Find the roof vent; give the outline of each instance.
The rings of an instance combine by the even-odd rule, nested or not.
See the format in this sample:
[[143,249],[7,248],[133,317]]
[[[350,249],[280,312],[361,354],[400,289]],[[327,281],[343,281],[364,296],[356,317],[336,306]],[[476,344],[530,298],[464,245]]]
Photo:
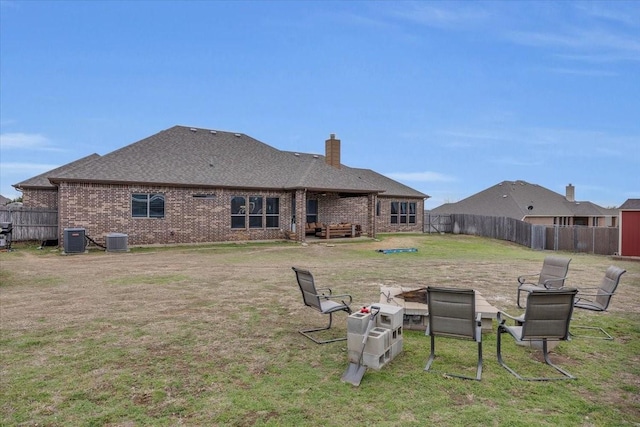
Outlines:
[[210,133],[214,135],[218,134],[216,133],[218,132],[214,130],[210,130]]
[[190,131],[195,132],[197,132],[197,129],[195,128],[190,128]]
[[294,156],[298,156],[299,158],[300,154],[296,152],[295,154],[294,152]]
[[313,159],[314,158],[316,159],[320,157],[317,155],[313,155]]
[[235,133],[236,138],[237,137],[240,137],[242,135],[239,133]]

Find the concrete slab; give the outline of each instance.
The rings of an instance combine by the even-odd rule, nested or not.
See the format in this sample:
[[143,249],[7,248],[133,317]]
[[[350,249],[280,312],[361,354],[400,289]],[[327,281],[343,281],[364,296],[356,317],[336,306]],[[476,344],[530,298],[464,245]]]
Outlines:
[[[396,287],[380,286],[380,303],[391,305],[404,308],[404,328],[412,330],[425,330],[428,322],[427,318],[428,314],[428,305],[416,302],[406,301],[402,298],[398,297],[399,294],[421,288],[419,287]],[[480,293],[476,291],[476,311],[481,313],[482,325],[483,332],[490,332],[493,328],[493,319],[497,318],[498,309],[490,304]]]

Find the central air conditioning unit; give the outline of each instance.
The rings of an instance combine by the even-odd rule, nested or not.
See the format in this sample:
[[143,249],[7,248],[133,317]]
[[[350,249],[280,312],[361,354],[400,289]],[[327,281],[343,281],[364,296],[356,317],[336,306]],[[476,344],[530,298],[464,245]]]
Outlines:
[[106,248],[107,252],[128,252],[128,235],[121,233],[109,233],[106,237]]
[[86,251],[85,228],[64,228],[64,254],[72,254],[85,253]]

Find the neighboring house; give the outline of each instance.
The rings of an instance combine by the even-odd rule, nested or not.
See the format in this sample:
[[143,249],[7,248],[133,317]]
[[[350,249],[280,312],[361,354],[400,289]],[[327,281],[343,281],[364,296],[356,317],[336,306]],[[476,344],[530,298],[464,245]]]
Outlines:
[[580,226],[599,226],[616,227],[618,214],[617,209],[607,209],[590,202],[575,200],[575,187],[570,184],[566,187],[566,196],[562,195],[535,184],[531,184],[524,181],[504,181],[498,184],[455,203],[444,204],[430,211],[431,214],[469,214],[508,217],[538,225]]
[[281,239],[286,237],[301,241],[306,240],[304,223],[349,223],[361,225],[362,233],[374,238],[377,232],[422,232],[423,226],[424,200],[429,196],[370,170],[347,167],[340,162],[340,140],[333,135],[325,142],[325,156],[281,151],[244,134],[176,126],[102,156],[94,154],[14,185],[22,193],[25,207],[58,208],[58,240],[63,241],[65,228],[83,227],[90,238],[100,238],[111,232],[126,233],[130,245],[162,244]]
[[628,199],[624,204],[619,207],[620,215],[620,227],[619,254],[622,256],[640,256],[640,199]]
[[3,206],[11,202],[11,199],[8,198],[1,195],[0,196],[0,206]]

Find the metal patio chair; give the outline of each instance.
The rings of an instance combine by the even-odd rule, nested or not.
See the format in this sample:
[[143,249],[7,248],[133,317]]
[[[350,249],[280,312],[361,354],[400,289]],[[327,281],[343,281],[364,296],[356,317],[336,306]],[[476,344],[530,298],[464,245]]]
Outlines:
[[331,288],[316,288],[312,274],[309,271],[293,267],[292,268],[295,273],[298,284],[303,297],[303,301],[305,305],[318,311],[322,314],[329,314],[329,321],[327,327],[313,328],[307,328],[298,331],[303,335],[318,344],[322,344],[339,341],[347,340],[347,336],[339,338],[324,340],[320,340],[310,334],[321,331],[329,330],[332,325],[332,317],[334,312],[344,311],[348,314],[352,314],[349,306],[352,302],[352,298],[349,294],[333,295]]
[[[577,308],[600,312],[606,311],[616,290],[622,275],[627,271],[615,266],[609,266],[607,269],[599,287],[589,288],[578,288],[578,293],[574,302],[574,307]],[[575,337],[604,339],[607,340],[613,340],[613,337],[601,327],[597,327],[574,325],[571,329],[587,329],[600,331],[602,335],[598,336],[578,335],[572,333],[570,334]]]
[[517,302],[518,307],[522,308],[520,301],[521,292],[530,292],[534,290],[555,289],[562,288],[567,275],[569,264],[572,259],[553,256],[549,256],[544,259],[542,268],[540,273],[522,275],[518,277]]
[[477,342],[478,359],[475,378],[458,374],[445,374],[454,377],[481,381],[482,368],[482,352],[481,313],[476,313],[475,296],[475,291],[471,289],[459,289],[428,287],[427,292],[428,316],[429,323],[425,335],[430,336],[431,347],[430,356],[424,370],[429,371],[435,358],[435,336],[441,337],[472,340]]
[[[564,289],[534,290],[529,293],[525,312],[522,316],[514,317],[502,312],[498,312],[497,347],[498,363],[519,379],[531,381],[539,381],[575,379],[575,377],[550,361],[548,351],[548,340],[569,340],[569,326],[573,310],[574,298],[578,291],[573,288],[562,288]],[[545,362],[563,375],[563,377],[535,378],[529,378],[523,377],[504,363],[501,348],[501,338],[503,333],[508,333],[519,343],[529,343],[542,341],[542,349]],[[513,320],[515,326],[509,326],[505,323],[509,319]]]

